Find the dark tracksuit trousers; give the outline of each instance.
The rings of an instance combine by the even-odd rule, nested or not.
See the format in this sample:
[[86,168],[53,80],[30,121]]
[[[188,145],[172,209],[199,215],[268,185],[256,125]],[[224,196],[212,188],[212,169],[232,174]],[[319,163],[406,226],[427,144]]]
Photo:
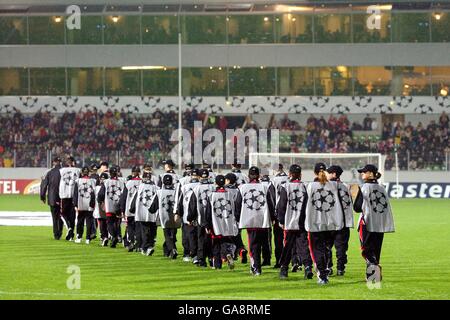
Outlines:
[[126,234],[126,239],[129,245],[133,245],[134,247],[136,240],[136,226],[135,217],[133,216],[129,216],[125,219],[127,219]]
[[284,233],[284,245],[281,256],[280,261],[280,265],[287,268],[291,260],[293,251],[298,255],[300,260],[303,264],[305,268],[312,266],[312,261],[309,250],[308,243],[308,238],[306,230],[285,230]]
[[344,271],[347,263],[347,258],[348,244],[350,236],[350,229],[346,227],[342,229],[337,231],[333,231],[333,235],[331,241],[329,245],[330,250],[328,259],[329,263],[328,268],[332,268],[333,264],[332,253],[332,248],[334,245],[336,252],[337,266],[337,270]]
[[248,245],[252,271],[262,273],[261,264],[261,256],[263,248],[267,244],[267,239],[268,229],[247,229],[248,239]]
[[238,235],[232,238],[236,247],[236,252],[235,250],[234,257],[242,256],[241,255],[246,249],[242,240],[241,230],[239,228]]
[[373,232],[369,232],[361,220],[359,227],[359,232],[362,254],[363,258],[365,259],[367,264],[373,264],[378,265],[380,261],[381,251],[384,235],[384,233]]
[[103,240],[108,238],[107,218],[99,218],[97,219],[98,225],[98,227],[100,231],[100,238]]
[[274,251],[277,265],[278,263],[279,265],[281,257],[283,249],[284,235],[283,229],[279,226],[278,222],[274,222],[276,223],[273,226],[273,231],[274,247]]
[[193,259],[196,255],[197,257],[198,247],[198,235],[197,226],[187,225],[189,224],[183,224],[186,233],[188,245],[188,256],[192,257]]
[[308,238],[311,257],[316,266],[318,272],[318,276],[323,280],[327,279],[329,272],[327,268],[329,264],[329,245],[333,236],[331,231],[324,231],[320,232],[308,232]]
[[176,240],[177,230],[176,228],[165,228],[163,229],[164,233],[165,242],[167,250],[169,253],[169,255],[172,251],[177,249],[176,246],[177,238]]
[[156,222],[141,222],[141,230],[142,244],[142,248],[144,251],[150,248],[154,248],[155,244],[155,240],[157,235],[157,227]]
[[61,199],[61,214],[65,221],[68,228],[72,230],[71,232],[72,234],[75,230],[75,222],[76,216],[72,198],[69,198],[65,199]]
[[84,231],[84,224],[86,224],[86,240],[90,240],[91,238],[92,232],[91,228],[92,226],[93,216],[93,212],[91,211],[78,211],[77,224],[76,228],[77,238],[82,238]]
[[138,221],[135,221],[135,246],[137,250],[140,249],[142,250],[142,222]]
[[216,235],[212,235],[212,246],[213,266],[217,269],[222,268],[222,260],[226,259],[228,254],[234,257],[235,249],[236,251],[236,246],[234,241],[234,237],[225,237]]
[[121,219],[120,214],[112,213],[106,213],[107,218],[106,216],[107,228],[109,233],[113,240],[117,240],[119,236],[120,235],[118,226],[118,222]]
[[205,227],[197,226],[197,233],[198,241],[197,252],[197,256],[201,265],[206,263],[206,258],[212,257],[211,256],[211,248],[212,244],[211,243],[212,241],[210,235],[207,234],[206,231]]
[[64,223],[61,217],[61,206],[59,205],[53,205],[55,206],[50,206],[51,216],[52,214],[53,228],[53,234],[55,239],[58,239],[62,237]]

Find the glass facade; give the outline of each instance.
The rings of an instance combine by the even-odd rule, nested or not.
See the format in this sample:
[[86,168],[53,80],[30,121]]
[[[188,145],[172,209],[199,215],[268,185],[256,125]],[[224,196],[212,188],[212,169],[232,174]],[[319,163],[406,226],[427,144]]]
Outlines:
[[143,14],[129,14],[105,15],[81,14],[81,30],[70,30],[65,28],[65,15],[28,15],[20,16],[0,15],[0,45],[11,44],[162,44],[176,44],[179,30],[183,36],[183,44],[228,44],[277,43],[335,43],[444,42],[450,41],[450,11],[441,10],[411,11],[383,10],[377,15],[368,14],[363,10],[354,8],[356,10],[322,10],[299,12],[274,12],[246,14],[233,14],[225,15],[225,13],[190,14],[163,13],[155,15]]
[[31,16],[28,17],[29,41],[30,44],[44,44],[48,45],[53,44],[65,44],[65,20],[63,16]]
[[[355,67],[345,66],[321,67],[260,67],[252,68],[236,66],[182,68],[182,95],[187,96],[268,96],[272,95],[291,96],[402,96],[431,96],[448,95],[450,84],[450,67],[446,66],[431,67],[425,66],[359,66]],[[62,95],[85,96],[114,95],[135,96],[178,96],[178,69],[174,67],[161,67],[151,70],[128,70],[120,68],[0,68],[0,95]]]
[[30,68],[30,95],[66,95],[66,68]]
[[20,17],[0,16],[0,45],[9,44],[27,44],[28,41],[27,36],[27,17]]

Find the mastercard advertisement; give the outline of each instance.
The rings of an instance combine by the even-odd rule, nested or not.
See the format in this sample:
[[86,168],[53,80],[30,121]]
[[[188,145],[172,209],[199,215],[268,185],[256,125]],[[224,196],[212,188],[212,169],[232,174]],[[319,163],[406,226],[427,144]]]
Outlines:
[[40,190],[40,186],[41,180],[39,179],[34,180],[24,179],[0,179],[0,195],[3,194],[7,195],[7,194],[11,195],[16,194],[26,195],[39,194]]

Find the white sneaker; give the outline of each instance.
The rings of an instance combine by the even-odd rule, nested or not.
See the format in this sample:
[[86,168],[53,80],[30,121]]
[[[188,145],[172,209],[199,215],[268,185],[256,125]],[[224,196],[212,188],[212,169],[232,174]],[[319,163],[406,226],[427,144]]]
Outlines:
[[90,239],[89,241],[88,239],[84,242],[89,245],[90,243]]
[[80,238],[78,238],[73,242],[77,243],[81,243],[82,239]]
[[187,256],[188,257],[183,257],[183,262],[190,262],[191,260],[191,258]]
[[230,255],[232,254],[227,254],[226,257],[228,262],[228,266],[230,270],[233,270],[235,266],[234,264],[234,260],[232,256]]
[[154,248],[150,248],[152,247],[148,248],[145,252],[146,257],[147,256],[151,256],[154,252]]

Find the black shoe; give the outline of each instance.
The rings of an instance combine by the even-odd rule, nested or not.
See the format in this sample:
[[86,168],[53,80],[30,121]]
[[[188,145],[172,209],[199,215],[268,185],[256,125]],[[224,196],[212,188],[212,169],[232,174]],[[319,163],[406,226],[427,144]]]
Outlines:
[[292,265],[292,267],[291,272],[295,273],[299,270],[300,266],[297,264],[296,264]]
[[266,260],[263,260],[263,264],[262,262],[261,266],[270,266],[271,265],[270,261]]
[[312,268],[310,267],[305,267],[305,271],[304,278],[307,279],[312,279],[314,275],[312,271]]
[[275,269],[277,269],[281,267],[282,266],[278,263],[277,263],[272,267]]
[[329,276],[333,275],[333,270],[334,269],[330,268],[328,270],[328,276]]
[[106,247],[108,244],[108,238],[104,238],[103,240],[102,238],[102,244],[100,244],[104,247]]
[[284,266],[283,265],[280,269],[279,278],[282,279],[287,279],[288,277],[288,268]]
[[68,241],[72,241],[74,237],[74,233],[72,229],[73,228],[69,228],[68,232],[65,238]]
[[135,249],[134,245],[130,244],[127,248],[128,252],[133,252]]
[[201,260],[198,261],[200,262],[196,265],[199,267],[206,268],[207,266],[206,262],[205,262]]
[[178,255],[178,253],[176,249],[173,249],[171,253],[170,252],[169,256],[171,259],[176,259]]
[[344,270],[337,270],[337,276],[344,276],[345,272]]
[[61,236],[56,236],[55,235],[54,240],[60,240]]
[[94,234],[92,234],[90,238],[90,240],[94,240],[98,237]]
[[209,266],[211,267],[215,266],[213,264],[213,260],[211,259],[209,259]]
[[116,248],[118,241],[118,239],[117,238],[113,238],[111,242],[111,243],[110,247],[112,248]]

